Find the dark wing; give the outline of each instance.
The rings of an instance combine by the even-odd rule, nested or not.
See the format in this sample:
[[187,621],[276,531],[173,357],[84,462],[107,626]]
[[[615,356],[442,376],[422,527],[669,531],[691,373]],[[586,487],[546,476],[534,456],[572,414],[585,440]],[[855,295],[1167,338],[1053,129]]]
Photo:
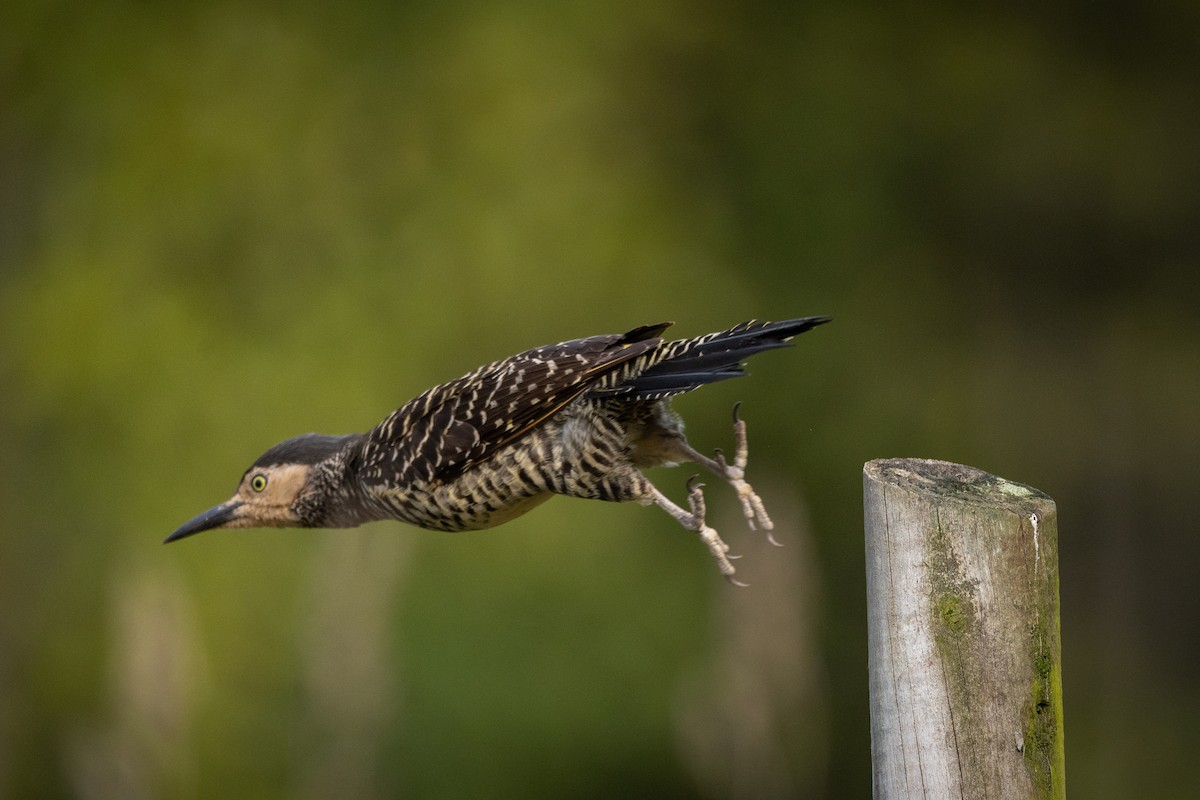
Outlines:
[[651,401],[687,392],[709,383],[745,375],[743,362],[749,357],[765,350],[789,346],[793,337],[829,321],[829,317],[807,317],[779,322],[747,321],[727,330],[689,339],[670,341],[656,348],[621,373],[611,373],[589,392],[592,396],[620,398],[624,400]]
[[637,328],[625,334],[590,337],[537,348],[485,366],[451,382],[430,389],[401,407],[367,434],[357,461],[364,484],[402,485],[414,481],[449,481],[502,447],[522,437],[612,372],[661,344],[658,334],[671,323]]

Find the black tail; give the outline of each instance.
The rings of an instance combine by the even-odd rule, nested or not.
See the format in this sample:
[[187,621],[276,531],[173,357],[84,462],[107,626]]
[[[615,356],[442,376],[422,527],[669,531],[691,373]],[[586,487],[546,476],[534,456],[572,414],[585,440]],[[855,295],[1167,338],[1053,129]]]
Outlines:
[[766,350],[790,346],[792,337],[830,321],[829,317],[815,316],[774,323],[746,322],[725,331],[690,339],[667,342],[646,355],[653,360],[653,365],[617,386],[594,394],[614,395],[629,399],[652,400],[687,392],[705,384],[745,375],[743,360],[755,354]]

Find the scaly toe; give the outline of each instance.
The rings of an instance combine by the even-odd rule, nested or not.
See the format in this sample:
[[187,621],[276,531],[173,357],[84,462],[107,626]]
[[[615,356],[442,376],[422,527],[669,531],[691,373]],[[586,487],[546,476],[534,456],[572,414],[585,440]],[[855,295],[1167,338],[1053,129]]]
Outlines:
[[728,555],[729,546],[723,542],[715,529],[702,524],[701,528],[698,532],[701,539],[708,547],[722,574],[727,578],[733,575],[735,570]]

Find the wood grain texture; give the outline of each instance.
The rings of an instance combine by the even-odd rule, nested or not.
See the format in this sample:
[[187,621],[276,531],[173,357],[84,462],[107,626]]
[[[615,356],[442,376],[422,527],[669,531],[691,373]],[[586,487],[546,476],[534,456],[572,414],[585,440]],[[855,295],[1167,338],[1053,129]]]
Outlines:
[[874,794],[876,798],[1065,798],[1056,506],[1043,492],[965,466],[921,459],[889,459],[867,462],[864,469],[870,695]]

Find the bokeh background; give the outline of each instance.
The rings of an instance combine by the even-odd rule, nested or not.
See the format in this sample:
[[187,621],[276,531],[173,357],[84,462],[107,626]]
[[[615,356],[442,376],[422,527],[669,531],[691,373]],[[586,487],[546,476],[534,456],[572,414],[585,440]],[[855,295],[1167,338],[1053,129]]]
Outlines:
[[[1188,797],[1200,742],[1200,636],[1196,602],[1200,363],[1200,6],[1174,2],[944,4],[637,2],[14,3],[0,11],[0,797],[110,798],[866,797],[870,790],[860,467],[875,456],[921,456],[960,461],[1042,489],[1059,503],[1068,787],[1077,798]],[[710,517],[740,553],[748,591],[725,585],[702,546],[658,510],[560,499],[496,531],[448,536],[381,522],[353,531],[221,532],[161,547],[175,525],[230,495],[243,469],[265,448],[295,433],[363,431],[421,389],[526,347],[673,318],[681,335],[818,312],[836,321],[752,362],[752,376],[680,399],[697,447],[730,446],[729,407],[741,399],[751,435],[751,476],[780,524],[781,550],[744,529],[732,494],[709,483]],[[680,500],[688,468],[653,475]]]

